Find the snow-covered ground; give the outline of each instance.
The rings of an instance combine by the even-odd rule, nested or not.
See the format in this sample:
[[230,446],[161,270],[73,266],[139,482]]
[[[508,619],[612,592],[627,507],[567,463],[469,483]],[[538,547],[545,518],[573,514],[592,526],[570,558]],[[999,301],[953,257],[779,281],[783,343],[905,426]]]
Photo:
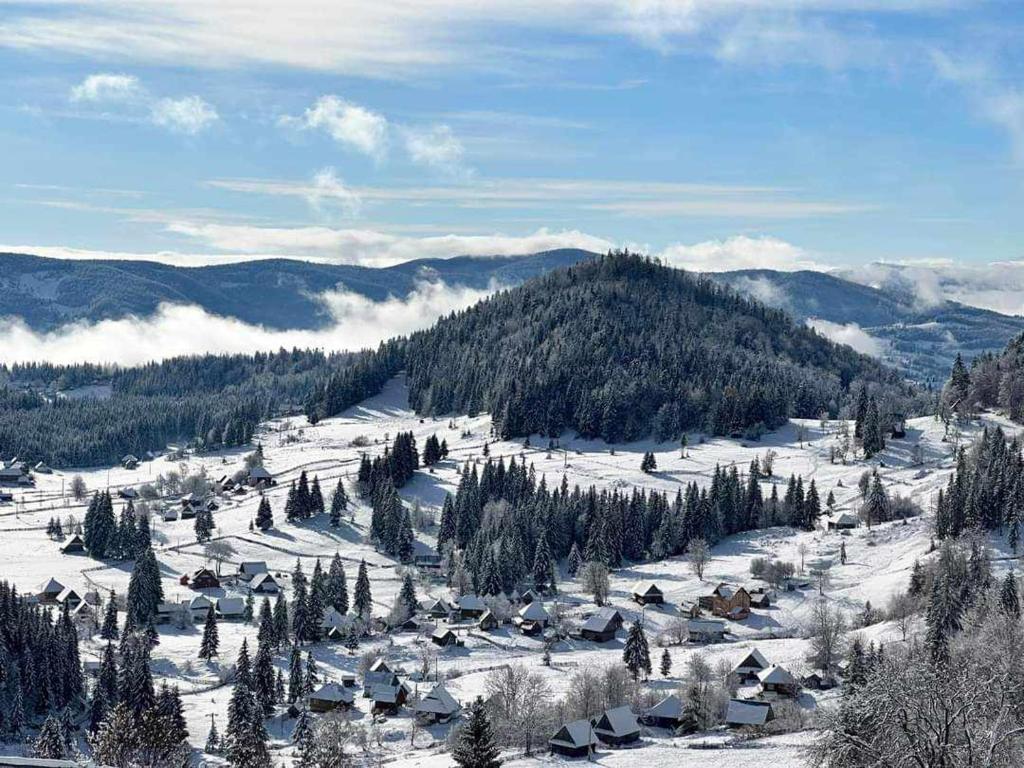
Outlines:
[[[794,422],[754,443],[692,436],[685,459],[675,443],[640,442],[620,445],[562,437],[559,450],[547,451],[547,440],[534,436],[528,449],[522,442],[491,441],[489,416],[420,419],[407,408],[404,383],[397,378],[379,395],[337,417],[311,427],[298,418],[269,422],[257,437],[278,485],[269,491],[277,526],[267,533],[249,532],[259,496],[226,496],[215,514],[216,537],[230,542],[235,553],[223,570],[230,573],[240,561],[265,560],[286,586],[297,557],[308,576],[318,556],[325,566],[337,551],[346,562],[351,590],[359,560],[367,560],[377,614],[386,614],[401,582],[395,563],[365,544],[370,510],[357,502],[353,522],[332,530],[323,519],[292,526],[282,514],[288,485],[304,469],[319,478],[327,500],[340,478],[354,478],[362,452],[380,453],[398,431],[413,431],[421,448],[431,433],[448,441],[451,457],[430,473],[422,471],[401,491],[406,500],[437,508],[457,484],[456,466],[479,459],[486,440],[492,457],[525,457],[552,485],[567,474],[570,485],[661,489],[673,496],[683,483],[708,483],[716,465],[746,467],[773,449],[775,482],[784,484],[791,474],[815,480],[823,501],[832,490],[840,513],[857,510],[859,478],[868,466],[865,462],[830,463],[829,452],[836,443],[837,423]],[[914,560],[928,556],[931,515],[844,534],[771,529],[735,536],[717,545],[701,583],[681,557],[622,568],[612,575],[611,601],[630,621],[640,609],[628,599],[631,585],[639,579],[656,580],[671,605],[646,609],[648,634],[656,635],[679,614],[672,606],[708,593],[715,583],[750,584],[749,559],[759,555],[796,562],[832,562],[826,596],[851,612],[861,612],[866,600],[879,607],[907,584]],[[204,467],[212,479],[241,470],[247,449],[171,461],[161,456],[134,469],[85,469],[37,476],[37,488],[15,492],[15,504],[0,505],[0,576],[31,594],[50,576],[75,589],[126,590],[131,564],[102,564],[80,555],[64,555],[44,531],[50,517],[84,516],[84,506],[69,499],[70,478],[79,473],[90,490],[136,487],[171,471],[193,473]],[[539,642],[502,629],[488,639],[463,633],[464,647],[440,650],[435,668],[451,678],[450,691],[464,703],[483,691],[488,669],[515,660],[540,669],[559,694],[577,665],[610,663],[621,658],[621,640],[601,645],[581,641],[557,647],[551,668],[542,667]],[[222,663],[197,660],[202,625],[184,631],[165,624],[154,657],[154,674],[182,687],[192,742],[201,747],[213,716],[222,732],[230,687],[220,685],[219,665],[232,663],[244,637],[255,646],[255,626],[224,622],[220,628]],[[704,648],[685,646],[672,648],[675,672],[682,672],[688,654],[702,652],[735,665],[752,646],[798,675],[806,670],[807,643],[799,635],[818,593],[812,589],[781,594],[770,610],[756,610],[746,621],[729,623],[729,641]],[[910,421],[906,439],[894,440],[874,461],[889,491],[912,497],[928,511],[952,469],[951,445],[942,441],[943,425],[930,417]],[[693,739],[644,738],[641,754],[628,750],[602,752],[600,762],[614,768],[640,755],[653,766],[685,759],[687,765],[796,765],[810,737],[805,733],[742,744],[727,750],[692,749]],[[197,593],[179,584],[179,577],[208,562],[202,546],[195,543],[192,520],[167,521],[154,517],[154,541],[168,601],[188,598]],[[411,749],[409,716],[390,717],[382,728],[384,745],[398,762],[427,766],[450,764],[450,758],[440,753],[447,727],[421,730]],[[429,639],[409,633],[378,640],[382,651],[409,674],[419,669]],[[313,649],[324,678],[337,680],[343,671],[355,672],[359,657],[327,642]],[[590,602],[574,582],[563,575],[558,600],[574,607]],[[887,623],[864,630],[868,638],[898,643],[901,634]],[[291,721],[268,725],[276,747],[286,753]],[[638,467],[645,451],[654,451],[659,470],[645,475]],[[805,696],[802,701],[810,710],[835,697],[835,692]],[[82,656],[95,657],[102,645],[88,638]],[[358,698],[355,719],[369,720],[365,700]],[[434,546],[431,534],[417,533],[418,546]],[[846,541],[848,563],[839,564],[840,541]],[[547,763],[560,761],[546,756],[515,763]],[[229,586],[212,594],[241,594]],[[447,595],[442,582],[430,594]],[[912,460],[917,445],[923,462]]]

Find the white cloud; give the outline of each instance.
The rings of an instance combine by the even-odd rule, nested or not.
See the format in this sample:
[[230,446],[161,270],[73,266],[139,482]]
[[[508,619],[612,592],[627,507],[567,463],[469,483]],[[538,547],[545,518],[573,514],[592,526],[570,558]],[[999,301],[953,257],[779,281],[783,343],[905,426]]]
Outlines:
[[73,102],[90,102],[94,103],[113,102],[125,102],[132,101],[144,96],[145,92],[139,80],[134,76],[123,74],[100,73],[87,76],[82,82],[71,89],[70,97]]
[[657,254],[667,265],[702,272],[720,272],[747,269],[768,269],[786,271],[794,271],[804,269],[823,269],[804,250],[790,243],[771,237],[734,236],[724,240],[705,241],[691,245],[678,244],[670,246]]
[[464,147],[448,125],[437,125],[427,129],[406,129],[404,133],[406,149],[413,162],[450,173],[456,173],[462,170]]
[[198,306],[162,305],[153,316],[143,319],[135,317],[89,323],[74,323],[48,333],[36,333],[20,319],[0,319],[0,364],[27,361],[46,361],[59,364],[97,362],[135,365],[176,356],[209,353],[249,353],[253,351],[297,347],[316,347],[328,350],[351,350],[374,346],[383,340],[427,327],[443,315],[472,305],[499,288],[495,285],[485,290],[449,286],[437,282],[421,284],[405,298],[391,297],[379,303],[342,289],[320,295],[334,322],[328,329],[314,331],[276,331],[208,313]]
[[178,99],[168,98],[160,98],[151,105],[151,116],[154,123],[170,130],[190,135],[195,135],[205,130],[218,121],[219,117],[215,108],[200,97],[195,95],[189,95]]
[[817,318],[808,318],[806,324],[827,338],[836,343],[848,345],[858,352],[876,357],[881,357],[885,350],[885,345],[879,340],[864,331],[857,323],[841,324]]
[[319,98],[313,106],[307,109],[302,117],[296,118],[287,117],[282,119],[283,124],[296,125],[305,129],[321,129],[328,133],[334,140],[341,144],[378,160],[382,159],[387,150],[389,138],[389,124],[384,116],[334,95],[324,95]]

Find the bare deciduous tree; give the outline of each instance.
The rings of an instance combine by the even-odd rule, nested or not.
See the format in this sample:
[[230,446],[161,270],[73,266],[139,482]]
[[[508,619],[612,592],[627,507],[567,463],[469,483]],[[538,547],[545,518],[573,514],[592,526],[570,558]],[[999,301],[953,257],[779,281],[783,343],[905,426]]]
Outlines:
[[842,655],[847,625],[846,618],[841,610],[824,598],[819,598],[812,611],[807,631],[812,651],[812,662],[820,669],[830,671]]
[[607,600],[610,588],[608,568],[602,563],[594,561],[586,563],[580,570],[578,576],[582,589],[593,596],[594,602],[599,606],[603,606]]
[[691,541],[687,548],[687,556],[691,570],[702,581],[707,564],[711,561],[711,548],[704,539],[698,538]]

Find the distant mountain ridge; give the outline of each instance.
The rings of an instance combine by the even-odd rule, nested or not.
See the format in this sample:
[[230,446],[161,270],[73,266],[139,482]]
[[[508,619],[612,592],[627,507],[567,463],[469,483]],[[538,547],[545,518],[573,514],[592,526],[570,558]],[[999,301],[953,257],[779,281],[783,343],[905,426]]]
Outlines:
[[924,306],[909,291],[866,286],[832,274],[812,271],[781,272],[772,270],[743,270],[709,275],[716,280],[770,305],[784,310],[800,321],[814,318],[842,325],[856,324],[870,336],[882,343],[884,360],[915,381],[942,386],[958,352],[968,360],[989,352],[1002,352],[1009,340],[1024,331],[1024,317],[1004,315],[993,311],[949,301]]
[[272,259],[199,267],[181,267],[146,261],[50,259],[26,254],[0,253],[0,317],[20,317],[36,331],[49,331],[71,322],[116,319],[132,315],[145,317],[154,313],[159,305],[166,302],[196,305],[211,313],[278,330],[323,328],[331,324],[331,317],[317,295],[342,287],[377,301],[410,293],[420,279],[441,280],[448,284],[482,289],[494,281],[502,285],[516,285],[532,277],[594,256],[578,249],[560,249],[522,256],[467,257],[416,260],[385,268],[327,264],[285,259]]

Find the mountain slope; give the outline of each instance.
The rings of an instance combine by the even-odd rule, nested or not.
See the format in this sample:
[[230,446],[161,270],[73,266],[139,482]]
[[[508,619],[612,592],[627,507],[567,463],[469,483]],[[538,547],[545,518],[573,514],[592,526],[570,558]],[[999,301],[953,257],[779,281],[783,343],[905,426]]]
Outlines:
[[36,331],[48,331],[70,322],[115,319],[129,315],[148,316],[163,302],[197,305],[212,313],[275,329],[318,329],[331,324],[331,318],[317,295],[342,287],[375,300],[410,293],[418,280],[431,279],[481,289],[493,281],[511,286],[554,268],[573,264],[594,254],[574,249],[564,249],[516,257],[468,257],[416,260],[386,268],[323,264],[283,259],[262,260],[223,265],[186,268],[145,261],[93,261],[48,259],[24,254],[0,254],[0,317],[18,316]]
[[815,417],[824,411],[836,414],[848,401],[854,382],[867,381],[895,402],[911,395],[896,372],[846,347],[835,345],[785,315],[707,280],[634,256],[621,254],[596,259],[537,278],[517,288],[500,293],[411,337],[405,352],[411,404],[422,413],[491,411],[503,436],[539,433],[556,435],[567,429],[613,441],[636,439],[653,433],[664,438],[700,428],[719,435],[776,427],[791,416]]
[[882,342],[884,360],[904,372],[909,378],[923,383],[938,384],[944,381],[957,352],[969,359],[1004,348],[1008,339],[1024,331],[1024,318],[1006,315],[949,301],[933,306],[923,306],[905,291],[873,288],[833,275],[814,271],[780,272],[769,270],[746,270],[712,275],[714,279],[753,297],[786,311],[799,321],[815,318],[842,325],[856,324],[872,337]]

